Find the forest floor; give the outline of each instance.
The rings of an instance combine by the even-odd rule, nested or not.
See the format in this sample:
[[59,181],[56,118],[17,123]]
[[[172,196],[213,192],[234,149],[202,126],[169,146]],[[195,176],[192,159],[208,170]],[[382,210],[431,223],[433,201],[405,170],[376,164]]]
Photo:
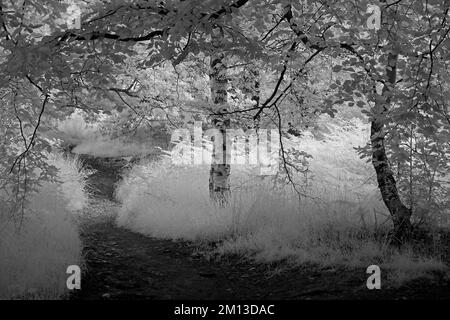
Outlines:
[[[257,264],[236,256],[225,256],[208,260],[204,255],[199,254],[197,245],[189,242],[164,240],[149,237],[118,227],[115,223],[114,209],[107,214],[83,218],[81,224],[81,233],[85,263],[82,281],[82,289],[71,295],[70,299],[92,300],[103,299],[197,299],[201,300],[224,299],[250,300],[257,299],[288,299],[292,300],[309,299],[450,299],[450,279],[440,274],[406,283],[400,287],[391,287],[383,285],[386,275],[382,272],[382,290],[368,290],[366,286],[367,275],[365,269],[336,267],[325,268],[314,265],[308,265],[293,267],[282,263],[274,264]],[[93,197],[97,200],[114,205],[114,185],[120,178],[120,161],[109,158],[100,159],[83,157],[85,164],[97,170],[90,178]]]

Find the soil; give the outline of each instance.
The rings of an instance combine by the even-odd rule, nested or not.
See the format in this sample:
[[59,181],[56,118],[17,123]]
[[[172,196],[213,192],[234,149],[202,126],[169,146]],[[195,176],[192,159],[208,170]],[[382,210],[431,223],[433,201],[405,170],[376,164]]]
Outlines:
[[[390,286],[386,274],[382,273],[382,290],[368,290],[366,286],[367,275],[365,268],[324,268],[314,265],[292,267],[283,262],[275,264],[257,264],[237,256],[209,257],[199,253],[197,245],[188,242],[157,239],[141,235],[115,225],[114,213],[86,219],[82,224],[81,235],[84,246],[85,263],[81,289],[69,297],[73,299],[89,300],[106,299],[200,299],[204,300],[219,299],[257,300],[262,299],[287,299],[291,300],[310,299],[450,299],[450,278],[443,274],[436,274],[429,277],[415,280],[398,287]],[[93,197],[106,203],[114,201],[114,184],[120,180],[120,172],[128,163],[121,159],[104,158],[100,159],[86,156],[82,158],[86,166],[97,170],[90,178]]]

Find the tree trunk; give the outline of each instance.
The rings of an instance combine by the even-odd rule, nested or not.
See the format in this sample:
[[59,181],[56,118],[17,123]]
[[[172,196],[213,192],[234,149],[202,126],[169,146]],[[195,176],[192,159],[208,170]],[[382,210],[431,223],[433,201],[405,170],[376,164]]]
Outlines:
[[[224,62],[225,56],[222,45],[223,33],[221,28],[217,27],[213,29],[212,39],[213,51],[211,56],[210,67],[210,83],[214,117],[212,120],[213,128],[221,132],[222,141],[216,140],[214,143],[210,174],[209,185],[210,195],[213,200],[222,205],[226,203],[228,199],[230,191],[230,176],[229,151],[227,147],[226,130],[229,125],[229,120],[227,114],[228,109],[227,100],[227,90],[228,82],[225,63]],[[218,148],[222,149],[222,153]]]
[[388,66],[386,69],[386,76],[387,80],[382,91],[381,99],[377,99],[375,106],[375,112],[371,124],[371,135],[372,163],[376,172],[379,189],[381,193],[383,201],[388,209],[392,218],[394,227],[391,239],[391,244],[400,245],[406,242],[409,237],[411,229],[411,224],[410,220],[411,214],[411,210],[404,205],[400,198],[395,180],[394,175],[391,169],[384,144],[385,137],[384,126],[386,115],[390,101],[390,95],[386,94],[392,89],[396,82],[396,66],[398,57],[398,53],[389,53],[388,62]]
[[[252,78],[253,86],[253,92],[251,100],[254,102],[254,107],[259,107],[260,103],[260,74],[259,69],[258,70],[259,65],[256,61],[250,68],[250,77]],[[257,136],[258,136],[258,132],[260,125],[260,119],[259,117],[256,119],[254,119],[254,128],[256,131]]]

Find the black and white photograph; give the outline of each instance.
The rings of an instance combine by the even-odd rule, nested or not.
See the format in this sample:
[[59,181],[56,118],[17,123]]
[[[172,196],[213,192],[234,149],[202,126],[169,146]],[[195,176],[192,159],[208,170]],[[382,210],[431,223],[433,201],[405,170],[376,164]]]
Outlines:
[[450,300],[450,0],[9,0],[0,0],[0,300],[60,300],[70,303],[85,301],[140,301],[159,308],[173,320],[250,316],[254,319],[282,318],[283,301]]

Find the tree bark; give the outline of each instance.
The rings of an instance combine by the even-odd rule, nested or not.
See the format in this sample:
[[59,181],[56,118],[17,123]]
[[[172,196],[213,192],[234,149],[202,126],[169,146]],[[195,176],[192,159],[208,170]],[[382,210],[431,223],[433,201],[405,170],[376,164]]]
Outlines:
[[376,172],[378,186],[382,196],[383,201],[388,209],[392,218],[394,229],[391,238],[391,243],[395,245],[401,245],[408,241],[411,229],[411,224],[410,220],[411,214],[411,210],[404,205],[400,197],[397,187],[396,181],[388,159],[384,143],[385,135],[384,131],[386,115],[390,101],[389,91],[391,91],[396,82],[396,69],[398,54],[390,52],[388,58],[388,65],[386,69],[386,82],[383,88],[381,98],[376,100],[375,107],[375,112],[371,124],[371,135],[372,163]]
[[[214,117],[212,120],[213,128],[221,132],[222,141],[214,140],[212,159],[210,173],[209,185],[210,195],[213,200],[223,206],[228,200],[230,192],[230,174],[229,153],[227,146],[226,130],[229,126],[230,122],[227,115],[228,108],[227,93],[228,80],[226,72],[226,67],[224,62],[225,56],[222,45],[223,33],[221,27],[214,27],[212,35],[212,41],[213,51],[210,62],[210,83]],[[223,150],[218,150],[219,147]]]

